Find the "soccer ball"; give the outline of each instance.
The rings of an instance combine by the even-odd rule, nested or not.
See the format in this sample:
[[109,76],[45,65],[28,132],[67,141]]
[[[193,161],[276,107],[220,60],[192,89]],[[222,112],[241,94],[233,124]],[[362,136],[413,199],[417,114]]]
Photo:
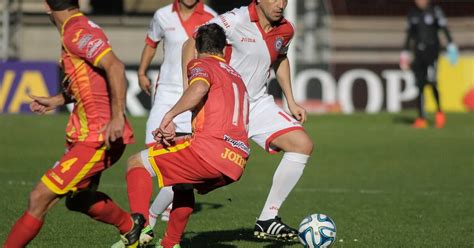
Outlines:
[[336,235],[336,227],[334,221],[329,217],[323,214],[312,214],[304,219],[299,226],[299,232],[298,236],[301,243],[306,247],[311,248],[330,247],[334,243]]

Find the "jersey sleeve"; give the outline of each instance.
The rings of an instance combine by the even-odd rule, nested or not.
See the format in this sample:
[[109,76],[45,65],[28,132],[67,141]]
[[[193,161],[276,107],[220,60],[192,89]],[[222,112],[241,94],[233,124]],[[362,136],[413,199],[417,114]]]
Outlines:
[[439,6],[435,6],[434,9],[434,11],[439,29],[440,29],[444,32],[449,43],[452,43],[453,41],[452,37],[447,25],[448,23],[443,11]]
[[108,40],[101,28],[97,27],[83,27],[72,30],[64,34],[63,41],[64,48],[70,53],[83,59],[95,66],[97,66],[102,58],[109,52],[112,50]]
[[447,25],[447,20],[442,9],[438,6],[435,6],[434,9],[435,14],[438,26],[441,27],[446,27]]
[[159,16],[159,11],[156,11],[153,18],[150,23],[146,39],[146,44],[147,44],[155,49],[160,41],[161,41],[164,36],[164,30],[162,27]]
[[288,30],[285,38],[284,41],[283,45],[279,52],[279,56],[280,55],[286,56],[288,52],[290,44],[293,39],[294,35],[294,27],[292,23],[288,21],[289,25],[288,26]]
[[189,85],[190,85],[199,80],[205,81],[208,85],[212,85],[211,75],[209,72],[211,71],[208,65],[197,59],[193,59],[195,60],[190,61],[187,67],[187,72]]
[[238,17],[236,13],[237,9],[234,9],[223,14],[215,17],[208,22],[209,23],[214,23],[220,26],[224,29],[227,39],[227,43],[230,45],[234,44],[231,42],[233,41],[232,36],[234,30],[238,24]]
[[415,20],[414,19],[411,13],[407,16],[406,23],[406,29],[405,27],[406,37],[403,45],[403,49],[405,50],[409,50],[410,48],[410,42],[414,35],[414,30],[415,30],[414,26],[416,25],[413,20]]

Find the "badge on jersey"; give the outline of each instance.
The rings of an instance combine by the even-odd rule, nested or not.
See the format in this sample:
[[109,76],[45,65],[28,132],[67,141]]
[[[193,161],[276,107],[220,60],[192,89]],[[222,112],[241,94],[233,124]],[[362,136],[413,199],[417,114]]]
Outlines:
[[275,50],[278,52],[280,52],[283,46],[284,40],[282,37],[277,37],[274,43]]

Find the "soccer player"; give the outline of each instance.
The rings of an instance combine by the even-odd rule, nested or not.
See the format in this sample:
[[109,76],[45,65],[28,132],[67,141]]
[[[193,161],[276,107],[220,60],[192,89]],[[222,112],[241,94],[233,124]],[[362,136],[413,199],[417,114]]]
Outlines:
[[64,91],[56,96],[48,97],[30,96],[33,100],[30,107],[33,112],[41,114],[68,103],[74,103],[74,109],[70,116],[66,129],[67,151],[54,167],[46,172],[29,196],[28,208],[12,228],[3,246],[7,248],[25,247],[39,232],[43,224],[46,212],[62,198],[66,198],[66,206],[69,210],[83,213],[98,221],[116,226],[119,231],[126,239],[128,244],[137,244],[140,232],[145,222],[144,216],[138,215],[131,215],[123,210],[106,194],[97,190],[101,173],[119,160],[128,144],[133,142],[133,132],[124,114],[125,104],[125,77],[123,64],[114,54],[103,31],[79,11],[78,0],[46,0],[45,5],[51,20],[60,32],[62,44],[61,63],[67,79],[63,84]]
[[[160,74],[156,84],[153,99],[153,105],[146,126],[146,143],[148,147],[154,144],[154,139],[152,133],[159,125],[164,115],[178,100],[183,93],[181,59],[182,45],[195,31],[200,26],[216,16],[216,13],[201,1],[197,0],[175,0],[173,3],[157,10],[151,22],[145,41],[138,72],[140,88],[149,95],[151,95],[151,82],[145,74],[156,52],[157,45],[162,40],[164,44],[164,59],[160,69]],[[185,112],[174,119],[178,135],[191,134],[191,112]],[[154,227],[158,213],[162,213],[162,219],[166,221],[170,210],[163,212],[167,205],[162,205],[156,200],[150,208],[150,225],[147,229],[148,233],[152,235],[152,228]],[[164,197],[168,197],[168,201],[172,201],[172,193],[171,188],[166,188],[159,193]]]
[[[178,101],[164,116],[158,129],[153,132],[157,144],[132,156],[128,162],[128,170],[126,178],[129,201],[132,212],[147,215],[152,191],[152,177],[157,177],[159,186],[175,186],[173,205],[165,236],[161,244],[164,248],[178,247],[188,219],[194,209],[194,196],[193,187],[201,193],[205,193],[238,180],[242,174],[250,152],[248,141],[248,116],[249,106],[246,88],[239,74],[223,60],[223,50],[226,44],[226,38],[223,29],[214,23],[200,27],[197,32],[195,47],[198,52],[198,58],[191,61],[187,66],[189,86]],[[193,135],[176,137],[177,131],[174,120],[178,115],[189,110],[193,110]]]
[[[250,5],[233,10],[217,17],[210,21],[221,26],[225,31],[230,48],[226,50],[226,61],[241,74],[248,91],[250,100],[249,131],[249,137],[269,153],[274,153],[281,150],[285,153],[273,177],[273,183],[262,211],[255,224],[254,235],[258,238],[273,238],[283,240],[297,240],[297,230],[283,223],[278,215],[280,207],[301,177],[306,164],[313,150],[313,143],[301,125],[307,118],[305,110],[295,102],[292,91],[290,75],[290,68],[287,53],[290,42],[294,34],[294,27],[282,16],[287,4],[287,0],[254,0]],[[272,67],[275,71],[277,79],[286,97],[292,117],[276,105],[272,96],[267,93],[267,83]],[[190,60],[194,57],[193,45],[196,41],[192,38],[185,43],[183,50],[183,64]]]
[[432,4],[430,0],[415,0],[416,6],[408,15],[407,23],[408,23],[406,32],[407,34],[404,46],[404,50],[401,54],[400,59],[400,67],[404,70],[410,70],[410,65],[409,50],[413,50],[414,60],[411,65],[419,90],[419,94],[417,99],[418,117],[413,124],[414,128],[427,128],[426,115],[424,109],[424,99],[423,90],[425,85],[428,84],[432,87],[437,106],[437,112],[435,118],[435,124],[437,128],[441,128],[445,126],[446,119],[441,107],[440,98],[440,94],[437,85],[437,63],[440,50],[440,42],[438,34],[439,30],[443,31],[448,41],[447,50],[449,59],[451,64],[456,64],[458,55],[457,47],[454,43],[451,35],[447,26],[447,21],[440,7]]

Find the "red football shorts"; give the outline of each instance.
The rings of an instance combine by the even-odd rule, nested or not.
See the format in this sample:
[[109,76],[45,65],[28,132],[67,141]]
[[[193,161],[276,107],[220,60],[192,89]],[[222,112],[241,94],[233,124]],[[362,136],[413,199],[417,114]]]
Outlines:
[[177,140],[173,145],[166,148],[158,144],[140,152],[141,159],[150,174],[157,177],[159,187],[170,186],[178,184],[193,184],[199,193],[206,193],[212,190],[234,182],[234,181],[226,176],[202,159],[192,148],[191,138],[187,136]]
[[42,176],[41,181],[53,192],[59,195],[63,195],[81,189],[92,187],[96,187],[99,183],[101,172],[113,165],[117,161],[120,159],[125,149],[125,144],[113,144],[109,151],[102,142],[79,142],[70,144],[67,151],[61,159],[56,163],[54,167],[50,169]]

